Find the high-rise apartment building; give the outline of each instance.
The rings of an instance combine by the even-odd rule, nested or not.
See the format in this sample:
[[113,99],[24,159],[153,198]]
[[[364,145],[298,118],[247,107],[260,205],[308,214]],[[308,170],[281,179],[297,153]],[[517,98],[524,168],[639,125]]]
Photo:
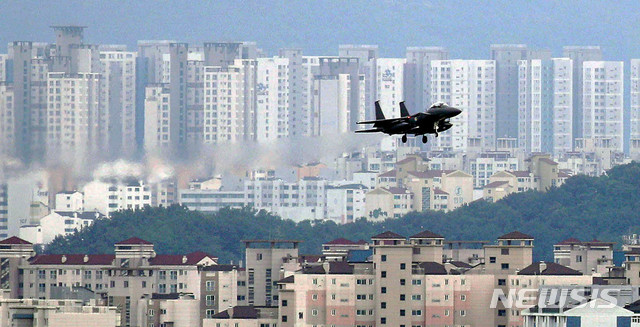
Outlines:
[[346,45],[339,45],[339,58],[354,58],[358,60],[359,74],[363,74],[365,81],[367,81],[364,98],[366,111],[365,116],[367,120],[375,118],[374,103],[377,99],[378,92],[377,81],[377,60],[379,57],[379,50],[377,45],[362,45],[348,44]]
[[432,86],[431,93],[433,102],[445,102],[452,106],[462,110],[461,114],[451,119],[455,127],[433,140],[435,146],[442,149],[448,149],[456,151],[467,151],[473,149],[482,149],[487,150],[495,148],[496,130],[496,72],[495,60],[437,60],[432,62],[431,79]]
[[47,84],[49,89],[48,96],[47,153],[53,157],[63,154],[73,155],[76,159],[81,161],[95,155],[99,154],[105,144],[105,138],[107,127],[100,120],[100,88],[101,84],[100,73],[77,73],[71,74],[60,72],[49,72]]
[[614,151],[623,152],[624,142],[624,101],[623,97],[624,87],[624,63],[620,61],[584,61],[583,66],[583,85],[582,90],[583,94],[582,111],[582,139],[592,139],[603,147]]
[[640,59],[632,59],[630,69],[630,132],[629,149],[631,157],[636,160],[640,159]]
[[256,140],[259,142],[266,142],[288,137],[291,126],[289,124],[293,121],[290,117],[291,112],[289,103],[290,95],[289,58],[284,58],[275,57],[273,58],[257,58],[257,83],[255,88],[257,104],[256,107]]
[[548,59],[552,56],[549,50],[530,50],[525,44],[495,44],[491,46],[491,60],[495,60],[496,74],[496,137],[501,138],[516,138],[518,135],[518,61],[532,59]]
[[556,58],[549,60],[522,60],[518,62],[518,74],[519,78],[518,101],[519,110],[518,127],[518,133],[519,147],[527,152],[543,152],[557,154],[573,150],[572,103],[573,97],[572,88],[573,82],[572,75],[573,71],[571,59],[563,58]]
[[277,281],[283,278],[281,268],[288,258],[294,258],[298,257],[298,249],[300,241],[292,240],[245,240],[246,266],[247,290],[247,294],[246,298],[249,305],[262,306],[269,306],[279,303]]
[[375,95],[376,101],[380,101],[380,105],[386,117],[391,118],[400,116],[399,102],[404,101],[404,68],[406,59],[402,58],[378,58],[376,61],[376,70],[377,74],[376,79],[376,91]]
[[570,58],[573,62],[573,130],[574,138],[583,138],[583,89],[584,85],[583,80],[583,63],[586,61],[599,61],[603,60],[602,49],[598,46],[565,46],[563,49],[563,57]]
[[308,92],[308,88],[305,88],[305,69],[303,63],[304,58],[302,54],[302,49],[294,48],[279,49],[279,57],[288,59],[288,107],[288,135],[292,137],[296,137],[305,135],[306,126],[305,124],[308,113],[304,105],[305,96],[305,92]]
[[226,68],[211,66],[205,66],[204,71],[204,129],[204,143],[215,143],[232,142],[242,140],[245,135],[245,112],[246,108],[244,104],[244,71],[242,66],[237,65],[233,65]]
[[424,111],[432,104],[431,99],[431,61],[436,60],[449,60],[449,53],[445,48],[439,47],[408,47],[406,50],[406,62],[404,66],[404,79],[403,86],[404,100],[411,113],[420,112]]
[[[359,59],[351,57],[319,57],[319,72],[313,79],[322,81],[332,80],[338,83],[340,79],[338,75],[344,74],[348,75],[349,80],[348,85],[349,93],[348,98],[348,118],[349,130],[356,130],[356,122],[362,120],[362,117],[366,116],[366,102],[364,101],[366,92],[366,75],[360,73]],[[320,103],[317,102],[318,97],[315,93],[316,88],[322,84],[333,84],[333,83],[318,82],[313,81],[313,93],[312,98],[313,106],[312,123],[313,135],[320,135],[320,117],[319,108],[314,106]],[[338,86],[334,85],[334,89]],[[364,95],[362,90],[365,90]]]
[[100,51],[101,69],[100,108],[101,124],[107,124],[106,146],[106,150],[111,158],[130,157],[136,149],[135,144],[136,117],[135,113],[136,99],[136,53],[123,51]]

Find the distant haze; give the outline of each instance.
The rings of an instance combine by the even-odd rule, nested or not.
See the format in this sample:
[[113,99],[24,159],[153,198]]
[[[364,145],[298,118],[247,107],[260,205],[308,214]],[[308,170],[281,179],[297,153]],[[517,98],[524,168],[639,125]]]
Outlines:
[[86,25],[85,43],[125,44],[134,50],[137,40],[154,39],[172,39],[188,42],[219,41],[254,41],[270,55],[275,55],[278,49],[284,47],[301,47],[307,55],[336,55],[339,43],[379,44],[381,57],[404,57],[406,46],[443,46],[449,49],[453,58],[480,59],[489,58],[489,45],[493,43],[524,43],[536,48],[550,48],[555,56],[560,56],[563,45],[602,45],[606,60],[626,60],[640,57],[640,1],[366,1],[362,0],[342,1],[163,1],[148,0],[128,1],[5,1],[0,2],[0,52],[6,52],[8,41],[23,40],[54,42],[54,36],[48,25],[67,24]]

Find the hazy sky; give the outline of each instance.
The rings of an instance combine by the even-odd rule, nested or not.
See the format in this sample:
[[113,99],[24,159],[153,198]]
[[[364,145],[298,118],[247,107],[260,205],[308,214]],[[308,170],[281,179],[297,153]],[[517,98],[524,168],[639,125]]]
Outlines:
[[15,1],[0,0],[0,52],[4,53],[8,42],[16,40],[54,41],[53,34],[48,26],[69,24],[86,25],[85,42],[126,44],[133,50],[138,39],[172,39],[189,42],[243,40],[254,41],[270,55],[275,55],[279,47],[302,47],[306,55],[337,54],[338,44],[351,43],[379,44],[382,56],[404,56],[406,46],[443,46],[449,48],[453,58],[488,58],[490,43],[525,43],[531,46],[552,49],[555,56],[560,56],[562,45],[599,45],[603,47],[606,60],[626,60],[640,57],[640,1],[366,1],[362,0],[340,1],[157,1],[148,0],[126,1]]

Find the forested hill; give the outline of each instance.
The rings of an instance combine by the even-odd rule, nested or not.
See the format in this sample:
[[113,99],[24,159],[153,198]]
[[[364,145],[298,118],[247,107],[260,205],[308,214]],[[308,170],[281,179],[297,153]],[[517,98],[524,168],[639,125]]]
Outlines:
[[219,256],[221,262],[236,261],[243,258],[243,239],[302,239],[301,253],[320,253],[322,243],[340,237],[356,240],[369,240],[371,236],[388,229],[408,237],[425,228],[440,234],[449,240],[495,240],[499,235],[516,230],[535,236],[534,256],[538,259],[552,259],[553,244],[570,237],[588,240],[614,241],[620,243],[622,235],[640,224],[640,164],[634,163],[613,168],[606,176],[598,177],[576,176],[571,178],[562,186],[543,193],[531,191],[512,195],[496,203],[477,201],[449,213],[433,212],[411,213],[402,218],[373,224],[362,220],[352,224],[338,225],[332,222],[313,223],[308,221],[296,223],[262,212],[246,209],[236,210],[224,209],[214,215],[207,215],[177,206],[166,208],[147,208],[137,212],[127,211],[115,213],[112,219],[99,220],[92,226],[65,238],[58,238],[45,249],[50,253],[113,253],[113,243],[135,236],[153,242],[158,253],[169,254],[180,254],[199,250]]

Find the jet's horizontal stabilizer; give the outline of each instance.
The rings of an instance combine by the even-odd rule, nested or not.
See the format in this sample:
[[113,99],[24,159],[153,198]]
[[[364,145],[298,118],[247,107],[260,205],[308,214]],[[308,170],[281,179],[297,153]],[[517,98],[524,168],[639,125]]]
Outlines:
[[375,128],[373,129],[357,130],[356,129],[355,133],[373,133],[380,132],[383,130]]

